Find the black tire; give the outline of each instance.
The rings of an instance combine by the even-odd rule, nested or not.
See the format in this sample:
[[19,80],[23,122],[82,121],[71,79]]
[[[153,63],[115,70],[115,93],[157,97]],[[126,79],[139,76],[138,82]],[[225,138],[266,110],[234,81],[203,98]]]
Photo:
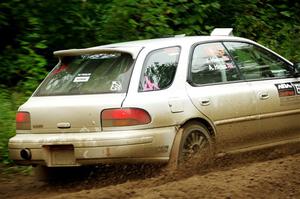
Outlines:
[[175,139],[171,153],[169,163],[169,167],[174,168],[185,166],[194,166],[201,165],[211,162],[214,152],[213,139],[212,139],[208,130],[202,123],[191,122],[183,126],[178,132]]

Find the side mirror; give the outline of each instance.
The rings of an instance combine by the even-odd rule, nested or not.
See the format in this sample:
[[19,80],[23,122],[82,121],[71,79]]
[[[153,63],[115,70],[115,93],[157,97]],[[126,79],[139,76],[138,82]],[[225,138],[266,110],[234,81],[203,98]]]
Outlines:
[[294,63],[293,66],[294,72],[293,70],[294,76],[295,77],[299,77],[300,75],[300,63],[298,62],[299,63]]

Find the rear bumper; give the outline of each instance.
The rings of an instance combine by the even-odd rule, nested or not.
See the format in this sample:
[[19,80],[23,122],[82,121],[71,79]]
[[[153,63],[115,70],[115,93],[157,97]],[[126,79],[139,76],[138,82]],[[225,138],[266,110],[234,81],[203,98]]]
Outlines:
[[[70,166],[76,166],[92,164],[111,163],[141,163],[155,162],[162,163],[168,161],[176,131],[175,127],[166,127],[162,128],[158,128],[142,130],[117,131],[105,132],[81,133],[68,133],[46,134],[18,134],[9,140],[9,155],[12,160],[19,164],[30,165],[39,164],[53,167]],[[30,159],[26,159],[22,158],[20,153],[22,149],[26,149],[30,151]]]

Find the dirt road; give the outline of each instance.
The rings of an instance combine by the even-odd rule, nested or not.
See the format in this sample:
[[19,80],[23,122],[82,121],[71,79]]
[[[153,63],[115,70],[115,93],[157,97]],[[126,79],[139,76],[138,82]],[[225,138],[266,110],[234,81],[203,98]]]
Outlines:
[[212,165],[201,167],[187,168],[177,171],[166,171],[161,168],[154,168],[149,166],[139,167],[135,166],[127,167],[115,166],[117,167],[103,167],[96,169],[87,176],[83,178],[70,181],[47,183],[37,182],[32,175],[12,174],[1,174],[0,198],[43,198],[52,199],[75,198],[154,198],[241,198],[300,198],[300,152],[287,153],[285,150],[274,149],[261,152],[249,153],[245,153],[241,155],[227,155],[216,159]]

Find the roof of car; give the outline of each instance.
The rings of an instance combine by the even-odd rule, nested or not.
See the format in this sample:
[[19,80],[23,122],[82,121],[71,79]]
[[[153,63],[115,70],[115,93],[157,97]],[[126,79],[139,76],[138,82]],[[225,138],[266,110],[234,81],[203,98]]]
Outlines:
[[158,47],[156,48],[168,46],[185,45],[191,45],[195,43],[215,41],[238,41],[253,42],[247,39],[238,37],[230,36],[184,36],[182,37],[173,37],[141,40],[124,42],[104,45],[87,48],[81,49],[72,49],[55,51],[53,55],[60,56],[70,56],[75,55],[86,54],[96,52],[110,52],[115,51],[124,52],[132,54],[133,58],[135,58],[140,50],[145,47]]
[[172,45],[181,45],[189,43],[202,42],[206,41],[225,40],[237,40],[241,41],[242,40],[247,41],[251,41],[250,40],[243,38],[231,36],[184,36],[182,37],[173,37],[161,38],[153,39],[141,40],[118,43],[111,44],[100,46],[98,47],[112,47],[110,48],[116,47],[120,47],[131,46],[142,47],[155,45],[156,46],[162,46],[171,44]]

